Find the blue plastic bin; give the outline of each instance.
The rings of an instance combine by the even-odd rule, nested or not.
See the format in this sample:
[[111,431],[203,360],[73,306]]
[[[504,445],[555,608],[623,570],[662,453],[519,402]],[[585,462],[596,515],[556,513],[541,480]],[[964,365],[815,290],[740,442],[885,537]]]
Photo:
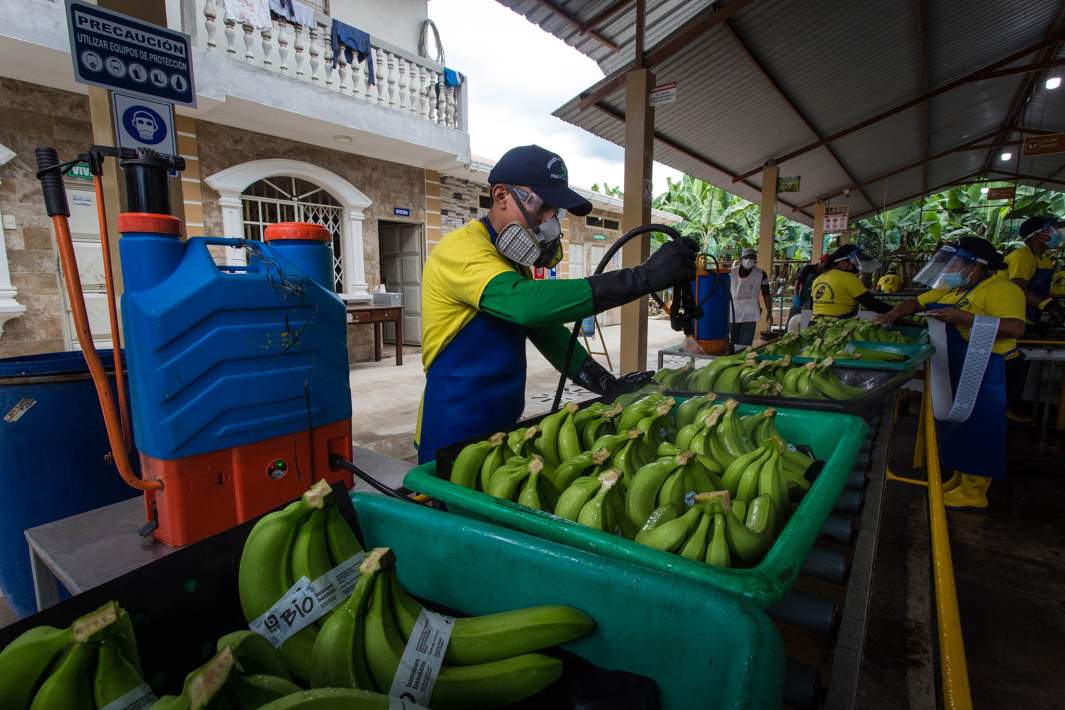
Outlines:
[[[82,352],[62,352],[0,360],[0,593],[21,618],[34,613],[36,607],[27,544],[23,533],[26,529],[135,496],[137,492],[123,483],[114,465],[107,460],[110,448],[96,394]],[[113,368],[113,352],[106,350],[99,353],[109,371]]]

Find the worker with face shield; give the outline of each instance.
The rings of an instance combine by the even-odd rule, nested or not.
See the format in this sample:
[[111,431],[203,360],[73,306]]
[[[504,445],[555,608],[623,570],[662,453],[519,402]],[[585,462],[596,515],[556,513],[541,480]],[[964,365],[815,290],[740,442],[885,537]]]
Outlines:
[[[569,187],[567,169],[561,157],[541,147],[530,144],[509,150],[488,173],[491,207],[486,215],[446,234],[427,257],[423,272],[422,317],[422,362],[427,374],[416,438],[421,462],[432,461],[438,450],[462,441],[510,429],[521,416],[525,406],[526,342],[527,338],[560,371],[564,366],[569,333],[564,325],[694,279],[697,244],[691,239],[669,240],[638,267],[614,270],[582,279],[532,280],[531,268],[553,268],[563,259],[562,210],[584,217],[591,211],[591,203]],[[652,373],[632,373],[616,378],[577,345],[565,373],[583,388],[611,398],[649,382]]]
[[890,305],[874,297],[860,280],[859,274],[875,272],[880,266],[879,261],[866,253],[856,245],[848,244],[840,247],[829,256],[824,272],[814,280],[812,289],[813,299],[813,313],[815,318],[846,318],[856,316],[860,307],[879,313],[885,313],[892,309]]
[[[887,324],[923,310],[929,318],[945,324],[946,365],[949,369],[949,390],[945,390],[953,401],[938,405],[936,417],[942,468],[953,473],[944,486],[944,503],[949,507],[982,509],[988,506],[987,494],[991,481],[1005,477],[1006,409],[1005,359],[1016,349],[1016,340],[1024,334],[1025,296],[1019,285],[993,275],[1007,268],[1002,256],[989,241],[976,237],[965,237],[952,244],[942,246],[913,280],[932,288],[917,298],[908,300],[875,320]],[[938,351],[932,362],[934,379],[936,374]],[[950,408],[946,417],[939,413]]]

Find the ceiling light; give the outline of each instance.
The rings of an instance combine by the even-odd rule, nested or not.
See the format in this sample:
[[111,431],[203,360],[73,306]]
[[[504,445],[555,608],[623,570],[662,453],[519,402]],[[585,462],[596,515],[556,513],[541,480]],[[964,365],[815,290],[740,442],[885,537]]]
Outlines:
[[342,144],[348,144],[352,143],[352,137],[348,135],[335,135],[331,138],[337,143]]
[[1062,82],[1062,77],[1054,76],[1046,79],[1045,88],[1049,90],[1053,90],[1059,88]]
[[980,193],[983,194],[987,194],[989,190],[989,188],[987,187],[981,187],[980,189]]
[[1007,151],[1008,152],[1003,152],[999,158],[1003,161],[1010,161],[1012,158],[1012,153]]

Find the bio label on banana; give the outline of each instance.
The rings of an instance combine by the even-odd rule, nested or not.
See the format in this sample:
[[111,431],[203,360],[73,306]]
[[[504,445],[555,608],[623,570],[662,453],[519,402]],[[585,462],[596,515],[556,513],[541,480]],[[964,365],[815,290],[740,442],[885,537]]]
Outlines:
[[454,627],[454,621],[452,617],[435,613],[422,608],[399,662],[389,693],[391,697],[412,701],[422,705],[428,706],[441,669]]
[[148,685],[142,684],[133,688],[120,697],[105,705],[98,706],[98,710],[145,710],[158,700]]

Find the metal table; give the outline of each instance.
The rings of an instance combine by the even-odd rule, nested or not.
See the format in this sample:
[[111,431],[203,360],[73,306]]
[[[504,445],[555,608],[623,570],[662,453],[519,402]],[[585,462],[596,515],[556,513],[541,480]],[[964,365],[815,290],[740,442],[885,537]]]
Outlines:
[[[29,549],[36,601],[38,612],[60,602],[60,585],[73,595],[98,586],[140,567],[171,554],[177,549],[141,536],[139,530],[145,521],[144,498],[137,497],[26,530],[25,535]],[[356,446],[355,459],[360,468],[394,490],[402,488],[403,478],[414,465]],[[377,493],[372,487],[357,478],[353,491]]]
[[[1065,343],[1058,341],[1021,340],[1017,342],[1019,349],[1029,361],[1042,363],[1039,373],[1033,415],[1038,412],[1040,405],[1042,406],[1042,428],[1047,428],[1050,410],[1054,402],[1051,392],[1054,382],[1058,363],[1065,362]],[[1064,380],[1056,403],[1058,408],[1055,426],[1058,430],[1065,430],[1065,382]]]
[[709,355],[701,353],[693,353],[684,349],[684,342],[673,346],[659,350],[657,351],[658,359],[658,369],[662,369],[664,365],[664,359],[666,356],[682,358],[688,358],[694,367],[695,360],[712,360],[725,354]]

